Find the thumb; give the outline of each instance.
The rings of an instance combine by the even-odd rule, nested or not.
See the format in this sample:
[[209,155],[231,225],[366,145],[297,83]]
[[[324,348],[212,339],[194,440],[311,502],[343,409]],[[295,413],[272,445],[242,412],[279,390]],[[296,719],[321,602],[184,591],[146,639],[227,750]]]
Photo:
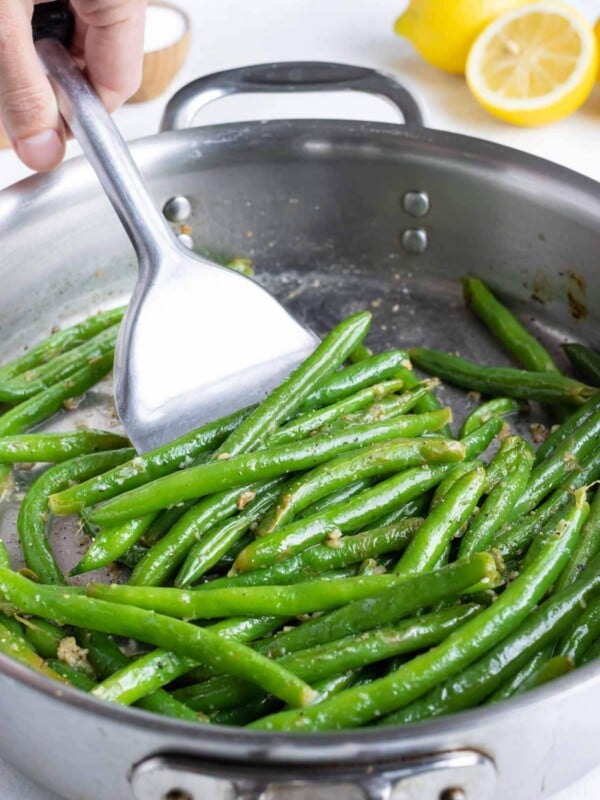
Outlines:
[[25,164],[36,171],[45,171],[54,167],[63,159],[65,145],[65,129],[60,117],[55,96],[37,55],[33,41],[31,25],[32,0],[0,0],[0,118],[14,149]]

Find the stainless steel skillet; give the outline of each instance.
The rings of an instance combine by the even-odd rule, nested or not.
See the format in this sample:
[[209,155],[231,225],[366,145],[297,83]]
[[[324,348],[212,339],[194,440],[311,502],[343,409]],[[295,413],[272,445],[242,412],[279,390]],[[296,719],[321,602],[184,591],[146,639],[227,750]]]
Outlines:
[[[372,343],[377,347],[423,342],[496,363],[506,358],[464,309],[457,278],[470,270],[484,277],[528,320],[552,349],[566,336],[597,342],[600,329],[600,185],[568,170],[486,142],[422,128],[414,104],[383,75],[352,67],[314,65],[268,65],[214,76],[190,86],[170,104],[166,125],[184,129],[204,103],[228,92],[278,89],[361,88],[397,99],[410,125],[314,120],[243,123],[169,131],[136,143],[132,149],[154,194],[179,233],[184,222],[199,250],[217,257],[247,256],[255,260],[258,278],[320,332],[350,311],[369,305],[376,312]],[[220,798],[412,798],[418,800],[490,800],[495,797],[528,800],[554,792],[596,764],[599,723],[594,711],[600,698],[600,668],[593,665],[517,701],[407,728],[312,736],[263,736],[240,730],[186,725],[107,705],[50,683],[0,658],[0,753],[45,786],[72,800]],[[133,284],[135,261],[87,165],[77,160],[50,176],[29,179],[0,194],[0,348],[6,357],[48,332],[51,326],[122,299]],[[99,390],[76,411],[79,416],[107,425],[108,391]],[[52,532],[65,566],[75,561],[78,540],[69,524]],[[14,536],[14,510],[0,518],[0,536]],[[448,394],[460,415],[457,396]]]

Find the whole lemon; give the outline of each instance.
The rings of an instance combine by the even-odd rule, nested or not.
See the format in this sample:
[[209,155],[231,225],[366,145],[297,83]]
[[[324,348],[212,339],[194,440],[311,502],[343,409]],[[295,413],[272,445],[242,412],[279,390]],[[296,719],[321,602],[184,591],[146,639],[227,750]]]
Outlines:
[[[596,37],[598,44],[599,50],[600,52],[600,19],[598,19],[594,29]],[[600,71],[598,74],[598,81],[600,81]]]
[[501,13],[527,4],[534,0],[410,0],[408,8],[396,21],[394,28],[396,33],[409,39],[423,58],[436,67],[452,73],[464,74],[468,55],[471,45],[482,30]]

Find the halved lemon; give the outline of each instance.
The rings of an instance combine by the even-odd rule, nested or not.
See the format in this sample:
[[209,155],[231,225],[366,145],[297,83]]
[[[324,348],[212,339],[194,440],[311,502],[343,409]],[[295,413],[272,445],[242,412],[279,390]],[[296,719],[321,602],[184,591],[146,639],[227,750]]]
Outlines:
[[497,117],[517,125],[532,126],[548,124],[569,115],[582,105],[591,92],[598,70],[598,45],[592,28],[585,18],[569,6],[552,2],[540,2],[504,14],[487,26],[472,46],[467,62],[466,75],[469,87],[482,106]]

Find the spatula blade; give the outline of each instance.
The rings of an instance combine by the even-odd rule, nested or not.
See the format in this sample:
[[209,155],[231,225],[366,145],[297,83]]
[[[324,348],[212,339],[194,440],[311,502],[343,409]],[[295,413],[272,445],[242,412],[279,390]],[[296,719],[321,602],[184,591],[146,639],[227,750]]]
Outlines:
[[296,321],[272,296],[253,281],[239,274],[176,249],[169,263],[154,271],[152,280],[141,280],[137,286],[121,329],[115,363],[115,396],[118,413],[133,444],[140,453],[171,441],[205,423],[262,399],[290,373],[318,344],[318,338]]

